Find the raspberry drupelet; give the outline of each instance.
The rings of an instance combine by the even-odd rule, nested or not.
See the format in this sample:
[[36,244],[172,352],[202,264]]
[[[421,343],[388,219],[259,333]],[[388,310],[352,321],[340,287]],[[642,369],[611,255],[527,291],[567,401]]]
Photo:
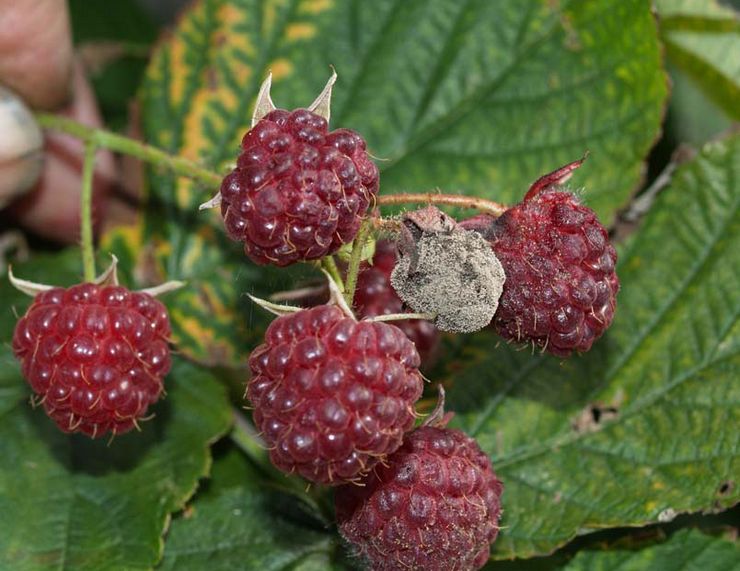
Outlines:
[[248,361],[252,375],[245,394],[253,408],[254,421],[270,449],[270,457],[275,466],[287,473],[295,472],[315,483],[334,485],[356,480],[401,445],[403,434],[412,427],[415,419],[414,404],[421,396],[422,380],[418,370],[419,356],[414,346],[397,327],[384,323],[354,320],[335,305],[324,305],[279,317],[267,328],[264,344],[254,350]]
[[47,413],[64,432],[83,432],[94,438],[110,433],[121,434],[134,428],[163,391],[163,380],[171,365],[169,344],[170,326],[167,311],[163,304],[147,293],[130,291],[118,285],[103,286],[86,283],[66,288],[54,288],[37,295],[25,314],[17,323],[13,338],[13,351],[21,363],[23,373]]
[[489,560],[490,546],[497,536],[503,486],[494,473],[489,459],[474,440],[458,430],[428,426],[424,426],[407,435],[402,446],[373,471],[360,485],[348,485],[338,488],[335,495],[336,514],[340,532],[373,571],[415,570],[420,571],[473,571],[481,568]]
[[227,232],[232,239],[243,242],[245,252],[255,263],[285,266],[299,261],[316,260],[331,254],[354,239],[362,220],[378,191],[378,170],[366,152],[366,143],[360,135],[348,129],[340,129],[329,132],[326,118],[306,109],[290,111],[275,109],[260,119],[242,140],[242,150],[235,169],[224,179],[221,188],[221,210]]

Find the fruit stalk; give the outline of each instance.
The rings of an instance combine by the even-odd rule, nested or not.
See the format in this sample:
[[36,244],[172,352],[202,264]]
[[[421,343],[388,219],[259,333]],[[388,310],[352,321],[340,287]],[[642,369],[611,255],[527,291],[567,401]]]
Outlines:
[[365,243],[372,229],[373,224],[370,219],[365,219],[362,224],[356,236],[350,257],[345,282],[345,298],[349,306],[352,307],[362,255]]
[[331,277],[335,282],[341,291],[345,291],[345,286],[341,276],[341,274],[332,254],[321,259],[321,264],[322,268],[328,272]]
[[85,146],[80,201],[80,235],[82,252],[84,281],[92,282],[96,277],[92,217],[92,195],[95,161],[95,157],[98,146],[94,140],[87,140]]
[[506,205],[498,203],[482,198],[469,196],[437,193],[406,193],[394,195],[385,195],[377,197],[377,205],[394,205],[414,203],[439,204],[464,208],[473,209],[490,214],[495,217],[497,217],[504,213],[509,207]]
[[187,159],[171,155],[162,150],[147,144],[105,130],[92,128],[67,118],[45,113],[37,113],[35,117],[39,124],[44,128],[65,133],[87,142],[94,141],[97,146],[136,157],[151,164],[169,169],[175,174],[190,178],[208,187],[218,187],[221,183],[222,177],[218,174],[202,167]]

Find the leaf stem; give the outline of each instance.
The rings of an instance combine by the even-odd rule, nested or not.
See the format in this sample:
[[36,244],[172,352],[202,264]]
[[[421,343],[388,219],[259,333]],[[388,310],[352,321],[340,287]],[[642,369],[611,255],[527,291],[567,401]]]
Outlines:
[[344,293],[348,306],[352,307],[362,255],[365,244],[373,226],[372,220],[368,218],[363,221],[355,238],[351,253],[346,276]]
[[84,282],[92,282],[95,278],[96,272],[92,217],[92,206],[93,184],[95,165],[95,156],[98,148],[95,140],[88,140],[85,145],[80,198],[80,236],[82,252]]
[[470,196],[436,193],[410,193],[406,194],[401,194],[385,195],[377,197],[377,205],[392,205],[412,203],[418,203],[439,204],[479,210],[497,217],[504,213],[509,207],[503,204],[491,201],[483,198]]
[[39,124],[45,128],[66,133],[86,142],[94,142],[97,146],[136,157],[144,161],[169,170],[176,174],[190,178],[207,186],[212,187],[221,185],[222,176],[217,173],[201,167],[197,164],[185,158],[174,156],[160,149],[133,139],[104,130],[92,128],[67,118],[47,113],[37,113],[35,117]]

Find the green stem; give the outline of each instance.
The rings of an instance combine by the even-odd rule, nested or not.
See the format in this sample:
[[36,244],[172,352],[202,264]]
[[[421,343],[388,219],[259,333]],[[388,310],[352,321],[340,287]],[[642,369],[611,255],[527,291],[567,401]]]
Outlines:
[[92,215],[92,207],[93,185],[97,145],[94,140],[87,140],[85,146],[80,201],[80,234],[82,253],[84,278],[85,282],[92,282],[96,276]]
[[335,261],[333,256],[325,256],[321,261],[322,268],[326,270],[337,284],[342,292],[346,291],[345,290],[345,285],[338,267]]
[[[100,147],[136,157],[151,164],[171,170],[175,174],[190,178],[207,186],[219,186],[222,180],[221,175],[182,157],[174,156],[158,148],[106,130],[92,128],[65,117],[44,113],[36,113],[36,119],[41,127],[66,133],[87,142],[93,141]],[[417,203],[440,204],[479,210],[498,217],[509,207],[483,198],[436,193],[408,193],[410,194],[386,195],[377,197],[377,205],[387,205]]]
[[173,156],[162,150],[127,137],[104,130],[92,128],[67,118],[45,113],[37,113],[36,118],[40,126],[49,129],[66,133],[87,142],[94,142],[97,146],[136,157],[146,162],[168,169],[176,174],[190,178],[207,186],[217,186],[221,185],[222,175],[201,167],[195,163],[185,158]]
[[352,307],[362,255],[365,244],[373,226],[371,219],[365,219],[362,224],[355,238],[346,275],[344,294],[348,305]]

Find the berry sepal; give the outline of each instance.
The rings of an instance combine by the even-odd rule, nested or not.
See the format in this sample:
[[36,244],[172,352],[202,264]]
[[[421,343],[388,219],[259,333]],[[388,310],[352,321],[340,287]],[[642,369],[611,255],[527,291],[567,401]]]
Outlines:
[[[12,266],[8,266],[8,277],[11,284],[19,291],[31,297],[35,297],[40,294],[50,291],[58,286],[33,282],[19,278],[13,274]],[[111,255],[111,263],[107,269],[94,279],[91,283],[98,286],[120,286],[117,271],[118,260],[115,255]],[[185,282],[177,280],[171,280],[162,284],[148,288],[137,290],[139,293],[143,293],[155,297],[184,287]]]
[[[253,128],[264,118],[272,112],[278,110],[271,97],[272,73],[268,73],[268,75],[261,85],[256,101],[251,121],[251,127]],[[332,90],[337,78],[337,74],[332,67],[332,74],[321,92],[307,109],[311,112],[325,119],[328,125],[330,117],[330,107]],[[221,190],[216,195],[199,206],[199,210],[211,209],[220,206],[222,201]]]
[[[329,292],[330,296],[327,304],[339,307],[345,316],[356,322],[357,318],[347,303],[342,292],[337,284],[328,272],[322,270],[327,279]],[[252,301],[267,311],[279,317],[286,315],[294,314],[304,310],[305,308],[298,306],[279,304],[259,298],[250,294],[247,294]]]
[[566,182],[572,177],[574,171],[581,166],[588,156],[587,151],[582,158],[567,164],[551,172],[540,177],[531,185],[522,201],[528,201],[534,198],[542,192],[549,188],[562,186]]

